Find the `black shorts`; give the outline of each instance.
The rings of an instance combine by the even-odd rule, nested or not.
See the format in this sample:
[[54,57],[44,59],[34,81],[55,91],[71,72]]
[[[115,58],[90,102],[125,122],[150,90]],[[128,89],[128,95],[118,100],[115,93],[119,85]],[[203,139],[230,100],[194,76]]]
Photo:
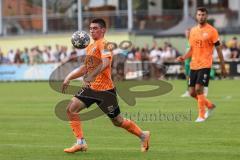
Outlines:
[[116,90],[114,89],[103,91],[97,91],[93,90],[90,88],[82,88],[74,97],[78,98],[80,100],[85,104],[87,108],[91,106],[92,104],[96,103],[103,112],[108,115],[109,118],[114,118],[118,115],[120,114],[120,109],[118,104]]
[[202,68],[204,69],[194,70],[190,70],[190,74],[189,85],[191,87],[195,87],[196,84],[200,84],[206,87],[208,87],[210,76],[210,70],[212,69],[208,68]]

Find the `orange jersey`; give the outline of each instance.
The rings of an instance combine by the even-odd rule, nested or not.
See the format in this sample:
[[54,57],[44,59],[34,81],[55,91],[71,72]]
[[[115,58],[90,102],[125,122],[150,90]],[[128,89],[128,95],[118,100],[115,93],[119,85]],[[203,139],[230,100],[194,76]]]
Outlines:
[[217,30],[212,26],[208,24],[206,24],[202,27],[196,26],[191,29],[189,40],[192,54],[192,60],[190,66],[190,67],[192,70],[196,70],[204,68],[211,68],[212,64],[212,57],[214,46],[214,45],[218,40],[219,42],[219,36]]
[[90,73],[99,65],[102,63],[102,59],[105,58],[109,58],[110,60],[110,65],[108,66],[101,72],[97,75],[95,81],[90,83],[90,88],[94,90],[101,91],[109,90],[114,88],[113,82],[111,78],[111,70],[112,54],[111,52],[106,50],[106,46],[107,42],[105,39],[100,39],[90,44],[86,49],[86,55],[85,62],[84,62],[87,69],[87,72]]

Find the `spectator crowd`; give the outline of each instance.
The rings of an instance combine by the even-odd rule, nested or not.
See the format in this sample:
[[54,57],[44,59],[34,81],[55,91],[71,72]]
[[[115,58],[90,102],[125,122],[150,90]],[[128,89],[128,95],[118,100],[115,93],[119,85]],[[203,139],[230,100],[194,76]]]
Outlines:
[[[7,53],[3,53],[0,47],[0,64],[30,64],[49,63],[64,62],[69,59],[71,60],[77,57],[85,54],[86,51],[73,48],[68,48],[67,46],[59,45],[55,45],[54,47],[50,46],[45,46],[41,49],[37,46],[30,48],[26,47],[22,50],[18,49],[15,50],[11,49]],[[167,42],[165,42],[163,47],[159,47],[154,40],[152,47],[149,47],[149,45],[145,45],[143,48],[132,46],[131,49],[118,48],[113,51],[114,55],[121,54],[126,57],[127,60],[132,61],[148,61],[154,63],[174,62],[175,58],[180,54],[177,49]],[[224,58],[227,61],[238,60],[240,57],[240,44],[237,37],[233,37],[230,41],[226,42],[222,41],[222,50]],[[217,54],[214,50],[213,57],[216,62],[217,60]]]
[[[124,74],[124,66],[125,62],[142,62],[142,69],[149,71],[151,75],[155,76],[158,80],[161,76],[163,64],[167,62],[174,63],[176,57],[180,55],[179,51],[169,43],[166,41],[162,47],[158,46],[157,42],[153,40],[153,44],[150,48],[148,44],[141,48],[140,47],[123,45],[123,47],[114,49],[113,52],[115,58],[113,58],[113,70],[115,67],[115,71],[112,73],[118,72],[115,74],[119,75]],[[37,46],[30,48],[26,47],[22,50],[18,49],[15,50],[11,49],[7,53],[3,53],[0,47],[0,64],[28,64],[33,65],[33,64],[56,63],[63,63],[68,61],[72,61],[79,62],[79,57],[83,57],[85,54],[85,50],[82,50],[73,48],[69,48],[66,46],[56,44],[54,47],[50,46],[44,46],[41,48]],[[240,56],[240,44],[237,37],[233,37],[230,41],[226,42],[222,41],[222,50],[225,61],[234,61],[239,60]],[[217,51],[214,51],[213,56],[213,61],[218,61]]]
[[77,56],[85,55],[85,51],[72,48],[71,50],[68,50],[67,46],[62,46],[57,44],[53,50],[51,46],[44,46],[41,50],[39,46],[36,46],[31,48],[25,47],[23,50],[17,49],[16,50],[10,49],[7,54],[3,54],[0,47],[0,64],[32,64],[51,63],[64,62],[70,60],[75,60]]

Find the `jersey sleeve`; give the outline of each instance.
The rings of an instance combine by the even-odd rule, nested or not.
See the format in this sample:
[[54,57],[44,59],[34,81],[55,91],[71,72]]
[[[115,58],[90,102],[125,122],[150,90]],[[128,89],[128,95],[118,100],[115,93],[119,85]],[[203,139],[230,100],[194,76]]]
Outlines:
[[108,58],[112,57],[112,52],[107,49],[107,42],[105,42],[107,41],[103,42],[98,45],[101,56],[101,58]]
[[212,41],[214,44],[218,41],[220,40],[218,32],[216,29],[213,29],[212,35],[213,33],[212,37]]

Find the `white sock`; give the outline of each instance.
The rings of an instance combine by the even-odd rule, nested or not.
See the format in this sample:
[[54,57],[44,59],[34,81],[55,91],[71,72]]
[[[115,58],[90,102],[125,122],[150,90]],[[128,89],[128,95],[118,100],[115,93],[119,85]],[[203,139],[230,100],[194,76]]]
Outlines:
[[80,138],[82,139],[77,139],[77,144],[86,144],[86,142],[84,138]]
[[142,142],[145,138],[145,134],[143,132],[140,137],[140,138]]
[[204,92],[204,96],[207,97],[208,93],[208,87],[204,87],[204,91],[202,92]]

